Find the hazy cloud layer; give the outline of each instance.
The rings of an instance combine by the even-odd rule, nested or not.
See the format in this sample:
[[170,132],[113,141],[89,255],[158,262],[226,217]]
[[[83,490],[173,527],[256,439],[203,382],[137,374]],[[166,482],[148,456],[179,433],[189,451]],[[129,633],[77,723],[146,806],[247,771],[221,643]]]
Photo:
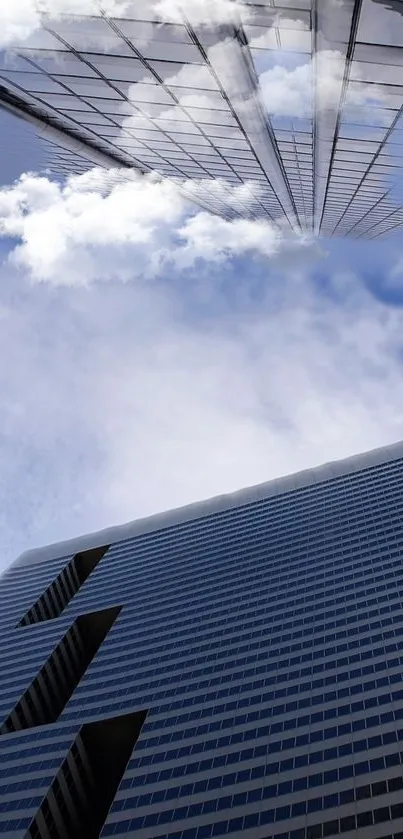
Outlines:
[[403,435],[402,312],[377,302],[363,287],[359,272],[333,271],[327,259],[317,267],[292,256],[251,265],[250,260],[205,264],[205,269],[178,274],[167,272],[155,284],[104,283],[82,288],[25,285],[20,276],[2,270],[0,356],[9,361],[0,367],[2,410],[0,417],[0,512],[3,560],[20,550],[207,497],[399,439]]

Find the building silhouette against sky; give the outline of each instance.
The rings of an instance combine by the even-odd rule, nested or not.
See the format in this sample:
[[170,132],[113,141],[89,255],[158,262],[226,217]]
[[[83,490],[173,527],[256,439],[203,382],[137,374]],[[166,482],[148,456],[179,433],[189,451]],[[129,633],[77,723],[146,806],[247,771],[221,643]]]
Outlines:
[[403,443],[64,544],[24,554],[0,580],[0,668],[2,682],[0,714],[0,834],[13,839],[93,839],[100,836],[129,836],[138,839],[202,839],[231,836],[235,839],[321,839],[342,834],[348,839],[400,839],[403,835],[403,524]]
[[402,182],[403,164],[403,21],[398,0],[260,0],[246,0],[243,14],[229,19],[210,27],[192,20],[191,3],[184,3],[189,16],[175,22],[157,16],[158,0],[137,0],[130,18],[63,17],[46,21],[44,27],[0,56],[0,105],[35,123],[46,146],[48,163],[55,174],[81,173],[94,165],[158,173],[179,182],[184,194],[203,207],[230,219],[239,217],[266,219],[288,232],[301,230],[313,234],[374,238],[397,229],[403,222]]

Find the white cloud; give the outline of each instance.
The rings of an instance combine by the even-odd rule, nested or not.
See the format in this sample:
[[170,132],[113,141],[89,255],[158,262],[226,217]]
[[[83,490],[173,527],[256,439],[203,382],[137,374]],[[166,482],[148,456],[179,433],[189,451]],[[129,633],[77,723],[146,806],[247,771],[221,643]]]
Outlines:
[[263,221],[253,221],[242,219],[237,219],[230,223],[225,220],[207,213],[199,213],[187,221],[179,231],[180,237],[185,240],[185,246],[178,258],[179,265],[187,262],[188,253],[192,264],[194,260],[194,254],[208,261],[214,261],[226,259],[230,255],[239,255],[249,251],[255,251],[266,256],[271,256],[279,250],[282,242],[280,232]]
[[[242,220],[228,221],[194,210],[193,217],[188,218],[192,206],[187,204],[174,183],[151,176],[125,175],[94,170],[84,175],[72,177],[63,185],[31,174],[24,175],[13,186],[0,189],[0,235],[17,238],[17,243],[10,257],[11,261],[27,271],[33,280],[61,284],[85,285],[96,279],[152,277],[160,273],[167,264],[189,266],[199,259],[218,260],[250,250],[269,257],[281,247],[283,241],[273,226],[264,221]],[[215,181],[212,192],[234,206],[246,196],[247,185],[233,188]],[[189,193],[197,189],[197,183],[189,182]]]
[[[185,275],[178,285],[178,274],[167,273],[162,284],[97,284],[90,289],[27,287],[2,277],[0,289],[3,312],[0,340],[2,411],[0,417],[0,509],[2,560],[25,548],[74,535],[231,490],[401,438],[403,434],[402,311],[378,304],[362,287],[359,275],[334,275],[328,258],[326,265],[326,295],[316,286],[307,269],[301,275],[298,258],[284,271],[277,265],[245,273],[239,268],[225,271],[213,262],[200,274]],[[7,308],[7,292],[14,282],[11,303]],[[358,262],[356,251],[346,261]]]

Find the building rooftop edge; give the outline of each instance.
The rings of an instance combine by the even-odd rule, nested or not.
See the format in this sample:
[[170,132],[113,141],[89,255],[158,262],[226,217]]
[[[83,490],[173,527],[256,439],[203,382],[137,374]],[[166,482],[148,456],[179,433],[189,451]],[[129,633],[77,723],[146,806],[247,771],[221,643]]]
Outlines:
[[344,475],[403,457],[403,440],[396,443],[374,449],[368,452],[350,456],[342,460],[334,461],[239,490],[134,520],[126,524],[111,526],[99,531],[23,552],[12,564],[9,568],[14,568],[35,562],[72,555],[80,551],[126,540],[131,537],[167,527],[255,501],[264,498],[283,494],[296,489],[307,487]]

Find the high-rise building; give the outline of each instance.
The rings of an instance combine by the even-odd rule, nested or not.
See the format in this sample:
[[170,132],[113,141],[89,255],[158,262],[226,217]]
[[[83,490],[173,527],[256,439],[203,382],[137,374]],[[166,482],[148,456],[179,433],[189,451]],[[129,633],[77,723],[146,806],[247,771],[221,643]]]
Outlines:
[[138,839],[206,839],[230,835],[235,839],[320,839],[344,834],[347,839],[403,839],[403,443],[390,447],[70,542],[24,554],[2,577],[0,587],[0,673],[0,834],[13,839],[91,839],[126,835]]
[[403,225],[402,179],[403,165],[403,20],[401,0],[221,0],[204,4],[211,23],[202,17],[203,1],[185,0],[183,16],[178,13],[179,2],[161,0],[121,1],[122,17],[95,16],[44,18],[43,27],[32,32],[0,55],[0,105],[35,123],[47,148],[49,167],[59,174],[80,173],[95,165],[157,173],[178,182],[186,195],[202,207],[229,218],[266,219],[287,232],[300,230],[317,235],[376,238]]

